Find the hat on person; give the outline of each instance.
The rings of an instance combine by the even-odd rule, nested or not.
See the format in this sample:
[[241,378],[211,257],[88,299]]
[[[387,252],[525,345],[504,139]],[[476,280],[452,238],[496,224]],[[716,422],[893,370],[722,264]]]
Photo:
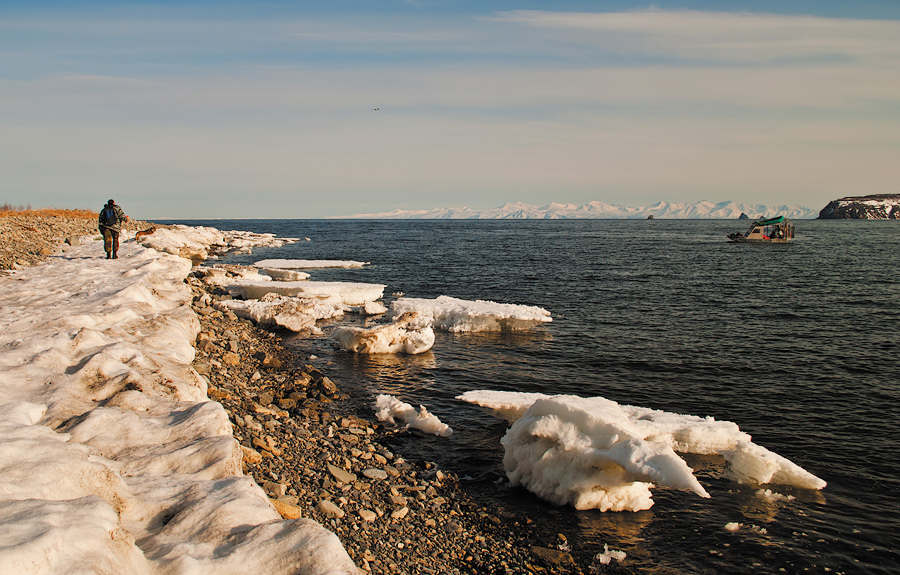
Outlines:
[[113,199],[109,199],[107,203],[107,205],[114,205],[115,203]]

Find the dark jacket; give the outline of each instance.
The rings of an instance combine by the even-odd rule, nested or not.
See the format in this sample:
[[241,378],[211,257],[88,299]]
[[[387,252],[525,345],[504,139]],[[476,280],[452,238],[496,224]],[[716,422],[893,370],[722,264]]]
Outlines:
[[112,205],[107,204],[101,209],[98,220],[98,227],[101,232],[105,229],[109,229],[116,232],[119,232],[123,223],[127,220],[127,217],[119,206],[114,204]]

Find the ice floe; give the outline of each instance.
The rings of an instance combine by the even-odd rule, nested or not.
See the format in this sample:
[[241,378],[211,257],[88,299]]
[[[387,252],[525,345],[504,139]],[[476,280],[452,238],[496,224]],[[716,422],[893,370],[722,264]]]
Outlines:
[[282,296],[322,297],[333,296],[340,298],[341,302],[350,306],[361,305],[378,300],[383,296],[384,285],[363,283],[345,282],[293,281],[280,282],[252,281],[243,281],[239,280],[226,286],[227,290],[232,294],[247,299],[259,299],[267,293],[272,293]]
[[390,395],[383,394],[376,397],[375,407],[378,420],[391,425],[397,425],[397,418],[411,428],[418,429],[426,433],[446,437],[452,435],[452,429],[447,425],[443,423],[435,416],[429,413],[425,407],[421,406],[418,412],[409,404],[405,403]]
[[[210,253],[208,242],[230,241],[217,230],[180,228],[162,232],[152,250],[130,241],[123,242],[117,260],[104,261],[101,242],[89,240],[44,263],[0,279],[0,564],[5,572],[21,574],[107,573],[226,574],[253,573],[318,575],[359,573],[334,533],[309,520],[283,521],[254,480],[241,475],[241,451],[222,406],[206,398],[206,382],[190,366],[199,323],[190,306],[191,292],[184,282],[192,263],[168,251],[192,257]],[[241,236],[241,250],[253,247],[252,236]]]
[[500,303],[481,300],[469,301],[446,296],[440,296],[435,299],[409,298],[404,297],[391,302],[390,315],[397,317],[408,312],[415,312],[419,314],[419,321],[436,329],[453,332],[508,331],[517,331],[530,329],[539,324],[553,321],[550,312],[540,307]]
[[462,394],[458,399],[496,410],[513,423],[502,440],[504,447],[504,467],[512,485],[522,485],[540,497],[559,504],[569,504],[578,509],[623,510],[639,511],[653,506],[650,490],[654,485],[689,490],[703,497],[710,497],[686,463],[675,453],[720,454],[729,462],[731,476],[739,482],[754,484],[776,483],[811,489],[823,489],[827,483],[788,460],[754,443],[735,423],[620,404],[601,397],[584,398],[570,395],[550,395],[478,390]]
[[401,316],[391,323],[379,325],[370,328],[348,327],[338,327],[333,331],[332,336],[343,349],[358,353],[374,354],[387,353],[396,353],[419,354],[429,350],[434,345],[435,337],[432,328],[427,326],[423,327],[416,323],[417,315],[414,311]]
[[287,270],[292,269],[308,269],[331,268],[358,268],[369,264],[369,262],[364,262],[348,260],[313,260],[291,259],[268,259],[255,262],[254,265],[259,268],[271,268]]

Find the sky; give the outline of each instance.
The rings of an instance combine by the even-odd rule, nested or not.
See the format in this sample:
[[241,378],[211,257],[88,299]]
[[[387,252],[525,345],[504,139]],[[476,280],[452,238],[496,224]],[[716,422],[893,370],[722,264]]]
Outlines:
[[0,204],[97,209],[111,197],[136,218],[312,218],[452,206],[485,209],[516,201],[534,204],[603,202],[636,207],[658,202],[727,201],[820,208],[840,196],[900,192],[900,3],[895,0],[818,0],[544,1],[360,0],[243,2],[194,0],[155,2],[0,0]]

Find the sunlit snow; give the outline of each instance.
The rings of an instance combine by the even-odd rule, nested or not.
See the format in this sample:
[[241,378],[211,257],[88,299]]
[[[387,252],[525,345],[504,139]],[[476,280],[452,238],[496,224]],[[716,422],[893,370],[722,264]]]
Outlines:
[[206,400],[206,381],[191,368],[199,322],[190,307],[191,292],[184,282],[192,262],[167,252],[195,257],[212,252],[206,241],[224,242],[215,249],[250,248],[253,236],[230,234],[237,244],[218,231],[179,228],[152,233],[154,250],[136,244],[126,232],[116,260],[104,260],[101,242],[89,239],[42,264],[0,279],[0,564],[4,573],[64,573],[293,574],[358,573],[336,536],[311,520],[283,521],[253,479],[241,475],[241,450],[231,433],[231,423],[220,404]]
[[549,311],[539,307],[501,303],[479,300],[472,301],[459,299],[447,296],[440,296],[435,299],[408,298],[402,297],[391,303],[390,313],[393,317],[398,317],[407,312],[416,312],[419,317],[418,321],[424,325],[430,325],[436,329],[453,332],[510,331],[527,330],[539,324],[553,321]]
[[689,490],[703,497],[710,497],[688,466],[676,453],[720,454],[728,461],[733,478],[743,483],[759,484],[776,483],[811,489],[823,489],[825,482],[784,458],[754,443],[735,423],[620,404],[601,397],[584,398],[570,395],[555,396],[495,391],[469,391],[458,399],[496,410],[513,423],[502,440],[505,449],[504,466],[512,485],[522,485],[540,497],[559,504],[569,504],[578,509],[623,510],[639,511],[653,506],[650,490],[654,485]]
[[425,407],[421,406],[418,412],[409,404],[402,402],[393,396],[383,394],[376,397],[375,407],[377,419],[390,425],[397,425],[397,418],[411,428],[418,429],[426,433],[447,437],[452,434],[452,429],[447,425],[443,423],[435,416],[428,412]]

